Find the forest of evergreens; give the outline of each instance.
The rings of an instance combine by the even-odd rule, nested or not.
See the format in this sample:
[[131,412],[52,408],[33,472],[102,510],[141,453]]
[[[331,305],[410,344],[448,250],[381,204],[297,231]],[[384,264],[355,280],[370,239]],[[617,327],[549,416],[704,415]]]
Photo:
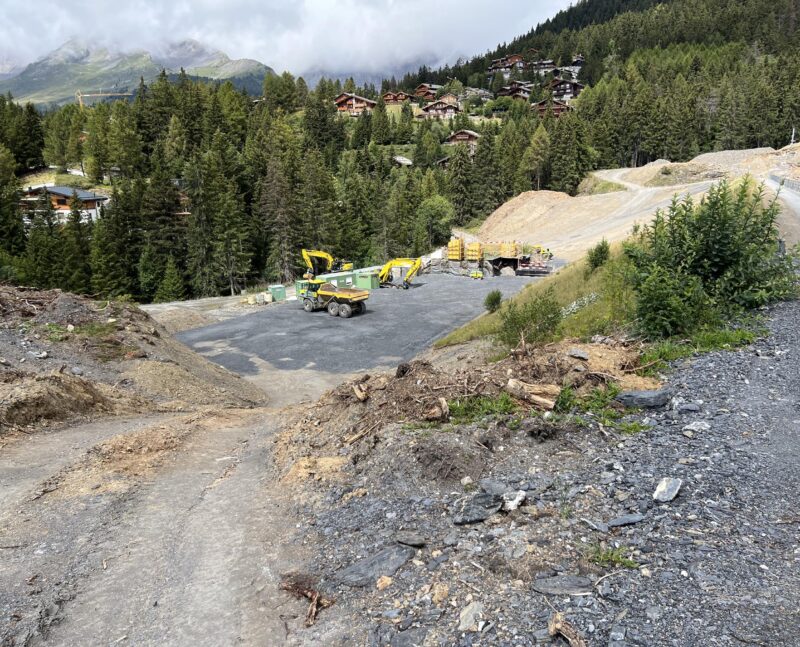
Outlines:
[[[323,79],[314,90],[288,73],[266,77],[263,96],[256,100],[229,84],[215,85],[165,75],[139,88],[132,102],[101,103],[84,109],[72,104],[43,114],[0,96],[0,272],[5,280],[107,296],[129,295],[139,300],[163,300],[235,292],[258,281],[288,281],[301,272],[300,248],[320,248],[362,264],[424,253],[448,238],[451,227],[478,223],[506,200],[523,191],[544,188],[573,193],[591,168],[642,164],[660,157],[681,162],[708,150],[786,145],[800,118],[800,71],[795,20],[798,1],[677,0],[670,3],[597,1],[580,3],[522,38],[463,65],[415,74],[383,85],[410,88],[422,80],[491,87],[484,70],[490,57],[531,47],[558,61],[579,51],[588,57],[584,75],[589,86],[574,103],[575,110],[557,119],[548,113],[542,120],[524,101],[504,99],[492,117],[460,115],[449,123],[414,119],[410,105],[396,111],[382,105],[358,118],[338,117],[332,99],[343,89],[374,97],[377,90]],[[77,207],[63,226],[44,201],[31,215],[19,211],[19,192],[25,172],[43,165],[84,169],[86,188],[101,186],[113,198],[95,223],[81,219]],[[481,134],[474,160],[464,146],[442,146],[447,134],[464,127]],[[412,168],[393,163],[395,154],[413,159]],[[539,88],[532,99],[546,96]]]

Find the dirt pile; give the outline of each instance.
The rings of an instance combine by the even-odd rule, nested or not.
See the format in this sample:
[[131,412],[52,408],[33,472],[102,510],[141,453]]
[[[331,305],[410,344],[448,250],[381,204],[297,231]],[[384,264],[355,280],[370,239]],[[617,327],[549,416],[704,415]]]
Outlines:
[[237,376],[195,354],[171,338],[167,332],[134,304],[126,302],[97,301],[55,290],[43,291],[0,285],[0,431],[85,416],[163,409],[181,409],[205,405],[244,407],[264,402],[264,393]]
[[[277,461],[292,481],[317,478],[314,461],[325,459],[326,480],[335,469],[363,472],[371,470],[370,481],[379,482],[394,470],[416,478],[449,481],[468,475],[475,478],[484,470],[485,448],[503,444],[503,430],[492,433],[477,431],[474,438],[460,434],[404,434],[456,424],[475,417],[468,408],[476,403],[491,411],[496,402],[503,401],[502,410],[520,416],[549,400],[551,405],[562,387],[568,386],[579,396],[602,384],[614,383],[623,390],[657,388],[657,380],[636,375],[637,353],[632,349],[608,343],[586,344],[563,342],[546,346],[521,357],[511,356],[494,364],[470,360],[466,353],[454,368],[451,357],[444,366],[420,360],[400,365],[395,374],[365,375],[328,392],[312,407],[298,414],[277,441]],[[397,456],[411,457],[416,460],[394,464]],[[530,436],[547,435],[547,430],[531,430]],[[538,396],[529,398],[519,385]]]

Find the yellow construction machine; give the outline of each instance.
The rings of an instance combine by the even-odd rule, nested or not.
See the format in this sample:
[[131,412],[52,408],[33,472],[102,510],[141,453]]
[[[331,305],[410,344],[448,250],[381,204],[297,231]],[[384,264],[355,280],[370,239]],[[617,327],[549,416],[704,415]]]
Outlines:
[[353,263],[349,261],[341,259],[336,259],[330,254],[324,251],[302,249],[302,256],[308,268],[308,270],[304,276],[306,278],[313,279],[316,275],[325,273],[352,270],[353,268]]
[[367,310],[365,302],[369,296],[369,291],[350,288],[342,288],[321,280],[310,279],[304,282],[297,295],[302,302],[303,308],[306,312],[312,312],[323,309],[327,310],[330,315],[348,318],[355,314],[361,314]]
[[[378,276],[381,287],[401,287],[404,289],[408,289],[414,276],[421,270],[421,258],[396,258],[387,262],[381,269]],[[402,284],[398,285],[393,282],[393,270],[396,268],[409,268],[403,277]]]

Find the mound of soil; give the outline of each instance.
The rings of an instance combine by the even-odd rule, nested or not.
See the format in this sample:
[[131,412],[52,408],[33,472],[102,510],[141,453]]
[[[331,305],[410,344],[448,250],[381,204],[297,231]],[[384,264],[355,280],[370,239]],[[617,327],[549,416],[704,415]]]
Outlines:
[[9,428],[29,427],[48,422],[69,420],[78,417],[160,409],[190,409],[196,406],[249,407],[266,401],[263,392],[236,375],[208,361],[177,342],[147,314],[130,302],[97,301],[56,290],[36,290],[0,285],[0,433]]

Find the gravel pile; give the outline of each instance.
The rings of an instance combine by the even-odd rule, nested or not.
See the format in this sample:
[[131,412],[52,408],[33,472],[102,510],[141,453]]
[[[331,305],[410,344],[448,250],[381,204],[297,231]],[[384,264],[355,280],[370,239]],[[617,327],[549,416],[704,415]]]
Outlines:
[[[800,515],[795,504],[800,478],[797,456],[800,449],[800,350],[800,304],[792,301],[770,311],[770,336],[743,350],[707,354],[676,368],[669,378],[670,399],[665,407],[643,410],[627,419],[650,427],[629,437],[605,431],[597,420],[580,429],[549,425],[538,419],[495,418],[451,430],[397,428],[386,436],[387,450],[393,448],[392,435],[419,434],[419,450],[414,457],[375,449],[367,456],[357,458],[352,480],[331,486],[314,504],[297,505],[309,523],[301,531],[320,558],[312,568],[323,591],[337,600],[300,639],[304,644],[433,645],[449,646],[567,644],[563,638],[549,636],[548,620],[558,611],[589,645],[800,645]],[[442,478],[418,468],[425,446],[440,452],[439,463],[448,463],[435,434],[446,434],[482,451],[481,470],[456,465]]]

